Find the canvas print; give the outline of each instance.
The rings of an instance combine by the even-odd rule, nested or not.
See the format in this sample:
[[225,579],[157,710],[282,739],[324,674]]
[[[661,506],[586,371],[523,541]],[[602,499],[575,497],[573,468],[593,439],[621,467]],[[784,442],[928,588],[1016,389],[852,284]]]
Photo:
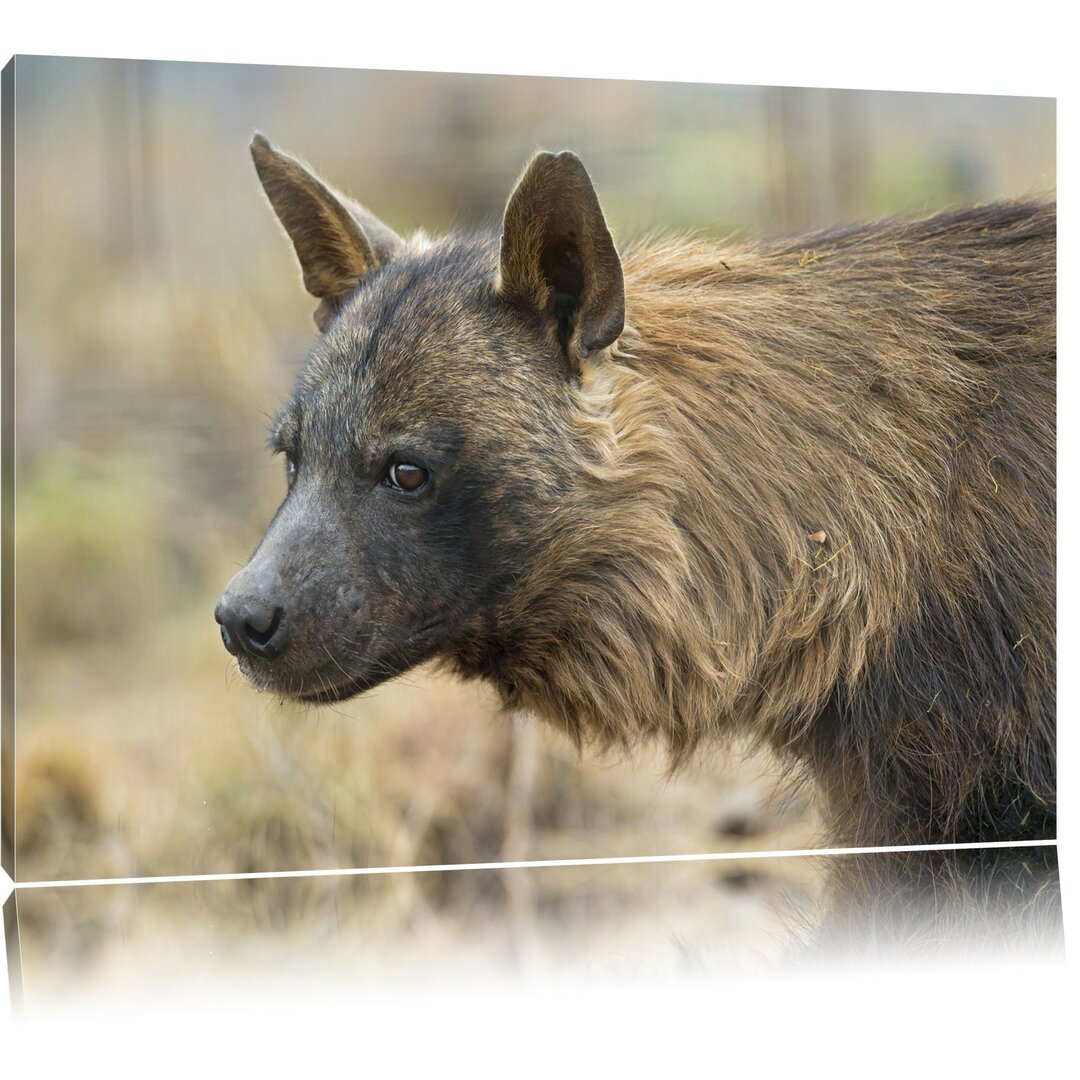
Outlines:
[[1048,99],[21,57],[6,76],[15,96],[11,192],[14,323],[5,342],[5,860],[18,882],[1055,838],[1055,109]]

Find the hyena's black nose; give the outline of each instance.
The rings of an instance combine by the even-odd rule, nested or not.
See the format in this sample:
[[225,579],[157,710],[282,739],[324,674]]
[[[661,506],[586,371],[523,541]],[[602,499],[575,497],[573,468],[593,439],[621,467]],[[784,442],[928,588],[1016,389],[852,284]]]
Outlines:
[[284,607],[245,595],[236,595],[226,592],[219,601],[215,610],[215,617],[221,628],[221,636],[226,649],[235,656],[245,654],[267,660],[274,660],[286,650],[289,640],[288,624]]

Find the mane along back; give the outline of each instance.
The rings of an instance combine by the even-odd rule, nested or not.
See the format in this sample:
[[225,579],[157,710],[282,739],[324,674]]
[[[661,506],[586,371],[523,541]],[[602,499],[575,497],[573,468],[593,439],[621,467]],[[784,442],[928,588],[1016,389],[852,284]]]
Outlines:
[[702,738],[724,732],[750,732],[820,780],[839,830],[859,842],[977,838],[1052,830],[1054,790],[1055,209],[1042,203],[1003,203],[914,222],[887,222],[758,245],[675,239],[624,252],[627,328],[608,358],[585,369],[579,396],[577,440],[589,479],[563,509],[550,559],[561,567],[558,596],[547,565],[536,568],[520,594],[538,634],[549,619],[560,648],[515,682],[516,693],[580,739],[624,742],[660,733],[679,762]]

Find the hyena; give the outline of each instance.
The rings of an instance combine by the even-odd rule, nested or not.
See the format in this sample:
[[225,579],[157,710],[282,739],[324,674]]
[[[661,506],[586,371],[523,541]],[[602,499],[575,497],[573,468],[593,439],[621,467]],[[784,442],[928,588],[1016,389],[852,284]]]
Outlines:
[[751,736],[817,784],[836,841],[863,844],[969,841],[1053,836],[1055,808],[1055,205],[1016,201],[753,244],[682,238],[616,247],[586,169],[573,153],[537,153],[511,192],[499,231],[405,239],[258,135],[251,148],[262,185],[297,253],[319,331],[291,399],[275,422],[271,441],[286,463],[288,493],[258,548],[215,609],[225,644],[255,687],[310,703],[342,701],[430,659],[496,686],[507,706],[545,718],[579,743],[623,744],[661,738],[678,766],[705,740]]

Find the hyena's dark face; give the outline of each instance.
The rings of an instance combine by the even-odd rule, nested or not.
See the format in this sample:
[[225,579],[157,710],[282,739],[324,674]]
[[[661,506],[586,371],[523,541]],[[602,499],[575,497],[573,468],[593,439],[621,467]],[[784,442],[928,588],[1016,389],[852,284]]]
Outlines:
[[288,494],[247,566],[230,582],[215,611],[226,646],[256,686],[308,701],[342,700],[461,645],[499,639],[503,602],[548,540],[553,507],[573,481],[573,368],[583,357],[610,344],[622,329],[622,282],[618,260],[587,176],[572,155],[541,155],[532,163],[508,203],[502,239],[469,238],[407,244],[361,208],[330,191],[294,160],[280,154],[259,137],[252,148],[261,179],[298,252],[308,288],[321,300],[315,316],[321,330],[292,398],[276,422],[271,441],[287,462]]

